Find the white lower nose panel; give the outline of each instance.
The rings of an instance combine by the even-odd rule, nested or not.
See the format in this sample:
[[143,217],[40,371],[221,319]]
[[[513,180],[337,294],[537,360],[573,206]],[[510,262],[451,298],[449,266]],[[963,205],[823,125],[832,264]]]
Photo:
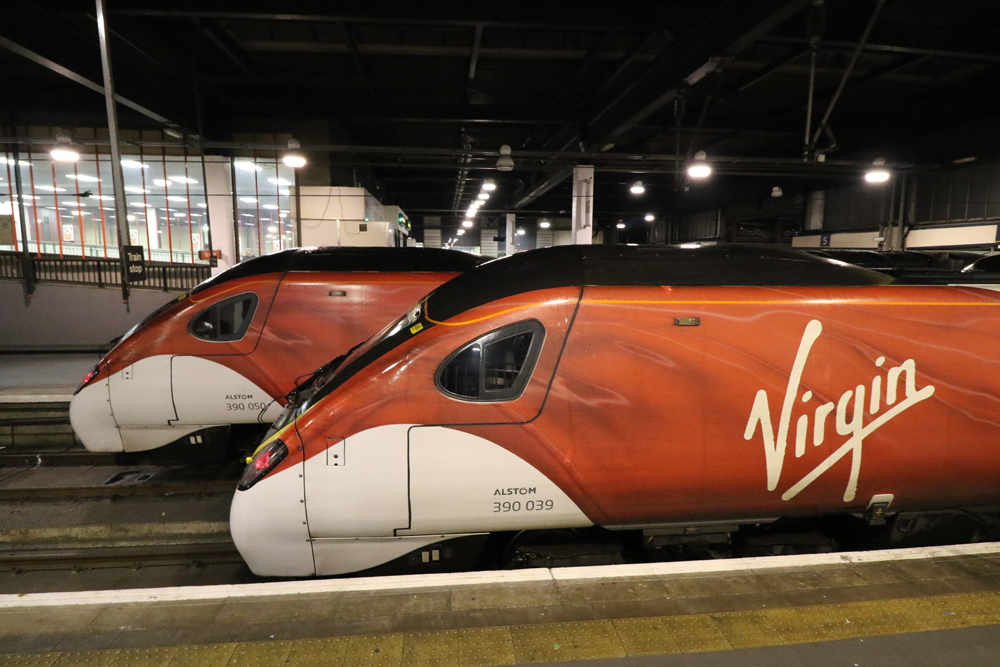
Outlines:
[[489,440],[449,427],[413,427],[409,433],[409,463],[411,526],[409,530],[399,530],[396,534],[465,533],[510,530],[583,527],[592,525],[591,521],[559,487],[526,461]]
[[111,408],[108,379],[104,379],[84,388],[70,400],[70,422],[77,436],[88,450],[94,452],[123,452],[124,448]]

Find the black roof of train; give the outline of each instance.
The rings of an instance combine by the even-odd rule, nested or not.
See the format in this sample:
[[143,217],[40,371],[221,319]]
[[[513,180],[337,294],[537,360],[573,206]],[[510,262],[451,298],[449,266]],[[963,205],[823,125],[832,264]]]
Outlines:
[[694,248],[585,245],[562,246],[532,251],[489,262],[440,286],[429,297],[428,308],[435,319],[446,319],[478,305],[523,292],[554,287],[611,285],[642,286],[855,286],[893,284],[899,279],[873,270],[792,250],[734,244]]
[[318,248],[299,248],[282,251],[246,260],[200,284],[191,292],[196,292],[238,278],[269,273],[298,272],[430,272],[461,273],[477,266],[490,258],[459,251],[427,248],[347,247],[322,247]]

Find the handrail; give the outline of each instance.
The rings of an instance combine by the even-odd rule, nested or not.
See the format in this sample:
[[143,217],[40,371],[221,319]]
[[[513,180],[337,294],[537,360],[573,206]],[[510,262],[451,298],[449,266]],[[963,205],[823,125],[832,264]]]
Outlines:
[[[35,283],[51,283],[95,285],[101,288],[121,286],[121,268],[117,258],[73,257],[43,256],[30,258]],[[208,265],[190,265],[149,262],[147,266],[145,283],[130,283],[131,287],[139,288],[181,291],[190,289],[209,278],[211,269]],[[23,256],[18,253],[0,250],[0,280],[24,280]]]

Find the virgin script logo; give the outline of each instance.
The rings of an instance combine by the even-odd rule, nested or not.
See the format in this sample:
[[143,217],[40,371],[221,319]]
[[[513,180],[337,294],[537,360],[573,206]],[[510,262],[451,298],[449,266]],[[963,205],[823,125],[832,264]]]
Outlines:
[[[876,374],[869,389],[864,383],[842,394],[836,404],[828,402],[818,406],[813,413],[812,444],[817,447],[824,443],[828,416],[835,412],[835,430],[838,435],[850,437],[810,472],[784,492],[781,497],[784,501],[791,500],[849,453],[852,457],[850,475],[843,498],[844,502],[852,502],[855,497],[861,465],[864,440],[879,428],[914,405],[931,397],[935,389],[931,384],[916,390],[916,362],[908,358],[897,366],[888,369],[885,385],[885,411],[882,410],[882,374]],[[794,360],[781,408],[777,434],[773,431],[769,396],[763,388],[757,392],[744,434],[746,441],[753,438],[759,424],[764,443],[768,490],[773,492],[777,488],[784,463],[793,409],[799,394],[801,378],[812,347],[822,331],[822,323],[812,319],[806,327]],[[806,452],[810,415],[804,413],[796,420],[795,437],[795,456],[800,459]],[[801,396],[801,403],[809,403],[813,397],[813,391],[805,391]],[[904,396],[897,403],[900,378],[904,375]],[[875,360],[875,367],[881,368],[885,362],[885,356]],[[866,394],[869,398],[867,407],[871,420],[865,423]]]

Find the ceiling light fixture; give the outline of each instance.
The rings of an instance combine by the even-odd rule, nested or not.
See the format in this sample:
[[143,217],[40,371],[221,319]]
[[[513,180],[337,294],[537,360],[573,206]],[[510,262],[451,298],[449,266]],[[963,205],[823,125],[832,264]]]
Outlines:
[[884,168],[885,162],[884,158],[878,157],[873,162],[873,168],[869,169],[865,174],[865,180],[870,183],[883,183],[889,180],[890,176],[890,172]]
[[654,214],[650,213],[647,213],[644,218],[646,222],[652,222],[656,219],[655,218]]
[[481,192],[477,195],[478,199],[483,201],[487,200],[491,197],[490,196],[488,192]]
[[153,181],[154,185],[162,187],[168,187],[174,184],[172,180],[166,179],[154,179]]
[[639,195],[644,193],[645,189],[643,185],[641,180],[637,181],[631,186],[630,191],[632,194]]
[[149,165],[138,161],[127,159],[121,160],[121,165],[125,167],[136,168],[142,168],[144,169],[149,168]]
[[458,229],[456,233],[456,234],[460,236],[465,234],[465,230],[463,229]]
[[50,155],[54,161],[71,162],[75,162],[79,160],[80,156],[76,151],[66,148],[55,148],[50,151]]
[[252,162],[242,161],[237,161],[233,164],[239,169],[246,171],[261,171],[262,167],[259,166]]
[[783,189],[779,186],[773,186],[771,193],[771,198],[779,198],[783,196]]
[[518,236],[522,236],[526,234],[526,233],[525,229],[521,228],[519,229],[517,229],[516,233]]
[[486,179],[482,186],[482,190],[489,192],[496,190],[496,186],[495,182],[491,179]]
[[[282,160],[284,164],[292,168],[300,168],[306,165],[306,160],[300,153],[289,153],[283,156]],[[300,142],[292,137],[287,143],[289,149],[295,151],[299,150],[301,146]]]
[[539,227],[543,229],[547,229],[551,227],[551,222],[547,220],[543,220],[539,222]]
[[469,219],[463,220],[462,225],[462,226],[466,228],[470,228],[474,226],[473,220]]
[[695,162],[688,166],[687,173],[690,178],[695,179],[701,179],[706,178],[712,173],[712,169],[705,161],[707,158],[705,151],[698,151],[694,157]]
[[625,224],[620,222],[621,223],[617,223],[616,226],[619,229],[625,229],[626,225]]
[[497,170],[503,172],[508,172],[513,170],[515,165],[511,155],[511,149],[509,145],[503,144],[499,150],[499,156],[496,165]]
[[98,178],[87,175],[81,174],[67,174],[66,177],[70,179],[75,180],[79,182],[97,182],[100,180]]

